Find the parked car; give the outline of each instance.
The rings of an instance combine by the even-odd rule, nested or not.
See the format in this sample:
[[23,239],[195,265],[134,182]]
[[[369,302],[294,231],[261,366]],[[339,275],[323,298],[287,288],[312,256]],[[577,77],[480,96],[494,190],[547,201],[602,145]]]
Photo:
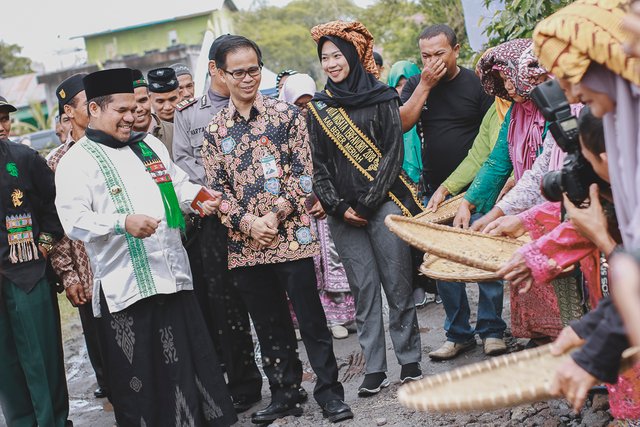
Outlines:
[[61,144],[54,130],[49,129],[10,138],[15,142],[30,146],[32,148],[40,152],[46,151],[47,152]]

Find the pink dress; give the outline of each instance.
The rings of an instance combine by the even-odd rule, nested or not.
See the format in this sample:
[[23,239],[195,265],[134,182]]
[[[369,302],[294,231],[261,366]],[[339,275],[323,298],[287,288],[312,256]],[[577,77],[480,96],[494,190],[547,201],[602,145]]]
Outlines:
[[[598,250],[590,241],[582,236],[569,221],[560,223],[560,204],[548,202],[530,209],[519,215],[532,238],[536,240],[524,246],[519,252],[523,254],[535,280],[532,288],[526,295],[511,294],[512,326],[514,336],[539,333],[556,336],[560,329],[558,304],[553,288],[550,284],[564,269],[578,261],[585,279],[589,304],[593,310],[603,296],[600,287],[600,259]],[[640,363],[632,368],[620,375],[616,384],[607,384],[612,415],[618,420],[640,420]]]

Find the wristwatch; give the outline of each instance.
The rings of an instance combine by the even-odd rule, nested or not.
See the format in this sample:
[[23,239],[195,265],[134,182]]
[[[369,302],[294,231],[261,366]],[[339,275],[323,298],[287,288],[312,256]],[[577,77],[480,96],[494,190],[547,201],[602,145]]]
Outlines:
[[271,210],[272,213],[276,214],[277,219],[281,222],[285,219],[285,212],[281,210],[280,209],[278,206],[273,206]]

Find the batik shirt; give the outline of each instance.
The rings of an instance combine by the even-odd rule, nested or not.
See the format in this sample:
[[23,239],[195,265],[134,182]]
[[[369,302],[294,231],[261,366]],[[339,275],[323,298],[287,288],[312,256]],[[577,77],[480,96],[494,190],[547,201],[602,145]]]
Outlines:
[[[55,272],[60,278],[64,287],[67,288],[73,285],[79,284],[83,287],[85,295],[89,301],[92,297],[93,291],[93,275],[91,270],[90,261],[83,242],[78,240],[72,241],[69,237],[65,235],[58,241],[49,254],[49,259]],[[54,173],[61,159],[76,142],[69,132],[69,136],[64,144],[58,147],[47,159],[47,163]]]
[[[310,218],[304,208],[304,202],[312,190],[312,164],[306,122],[295,107],[285,102],[258,94],[251,110],[249,120],[244,119],[231,102],[214,117],[206,132],[202,150],[203,162],[209,187],[222,192],[224,198],[218,210],[222,221],[229,229],[228,251],[229,255],[229,268],[284,262],[311,257],[319,251],[310,227]],[[276,239],[269,247],[261,249],[256,241],[250,237],[251,226],[256,219],[272,211],[275,206],[285,217],[280,223]]]

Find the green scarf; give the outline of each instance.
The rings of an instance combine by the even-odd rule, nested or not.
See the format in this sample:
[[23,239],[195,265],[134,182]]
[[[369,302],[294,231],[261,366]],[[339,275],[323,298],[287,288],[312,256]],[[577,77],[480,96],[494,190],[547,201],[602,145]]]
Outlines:
[[164,207],[167,224],[169,228],[179,228],[184,234],[185,230],[185,223],[178,198],[170,176],[161,160],[157,155],[144,141],[140,141],[129,146],[132,150],[143,163],[146,169],[157,184],[160,191]]

